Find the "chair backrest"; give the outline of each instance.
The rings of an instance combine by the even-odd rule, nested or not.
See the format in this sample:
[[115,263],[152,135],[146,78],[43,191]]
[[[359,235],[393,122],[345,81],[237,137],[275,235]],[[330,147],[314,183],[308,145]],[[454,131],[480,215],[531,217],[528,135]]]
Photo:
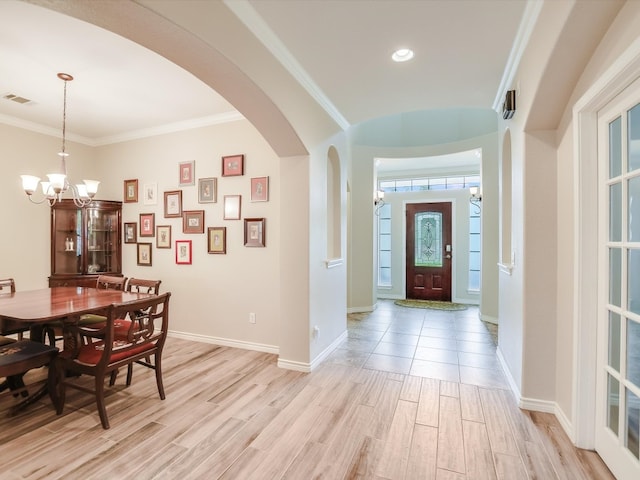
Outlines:
[[115,276],[103,275],[99,275],[96,282],[96,288],[101,289],[124,290],[127,279],[126,277]]
[[[106,322],[98,329],[94,325],[69,327],[82,337],[84,345],[99,342],[100,347],[95,350],[98,357],[87,363],[94,363],[99,367],[105,367],[116,358],[120,361],[124,360],[128,355],[133,355],[152,347],[161,351],[168,333],[169,309],[169,299],[171,294],[168,292],[164,294],[118,304],[112,304],[106,311]],[[116,330],[116,324],[126,326],[126,332],[120,328]]]
[[148,280],[144,279],[130,278],[127,284],[126,290],[130,292],[143,293],[152,294],[156,295],[160,293],[159,292],[161,280]]
[[0,294],[2,294],[15,293],[16,289],[15,286],[15,282],[13,278],[9,278],[7,279],[0,279]]

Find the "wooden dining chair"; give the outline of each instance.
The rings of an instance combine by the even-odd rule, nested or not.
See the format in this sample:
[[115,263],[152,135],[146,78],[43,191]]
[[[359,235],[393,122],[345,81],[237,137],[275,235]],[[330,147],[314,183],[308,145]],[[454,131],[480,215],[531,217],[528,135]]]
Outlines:
[[[136,293],[143,293],[156,295],[159,294],[160,288],[161,280],[152,280],[133,278],[127,280],[126,291]],[[127,319],[119,319],[115,325],[115,336],[125,335],[129,327]],[[109,385],[112,386],[115,384],[118,373],[118,369],[111,372]],[[129,372],[127,381],[130,383],[131,379],[131,372]],[[151,357],[146,357],[146,362],[151,363]]]
[[[18,322],[0,319],[0,335],[11,335],[16,334],[18,340],[22,340],[24,332],[29,331],[29,327]],[[16,286],[13,278],[9,278],[5,279],[0,279],[0,300],[3,295],[9,295],[16,292]]]
[[24,398],[10,408],[11,416],[41,398],[48,392],[54,405],[59,403],[55,397],[55,389],[54,385],[56,374],[54,369],[50,368],[48,372],[46,384],[35,392],[30,395],[28,388],[24,382],[24,375],[31,370],[52,364],[58,352],[57,348],[38,342],[30,340],[22,340],[8,343],[0,347],[0,377],[5,377],[6,381],[2,383],[0,390],[10,389],[15,398],[20,395]]
[[[155,370],[157,388],[161,400],[165,399],[161,365],[162,353],[168,330],[170,293],[158,295],[124,303],[111,305],[106,312],[106,321],[103,327],[97,329],[95,325],[85,325],[69,326],[70,333],[80,340],[75,347],[63,350],[56,359],[56,388],[57,414],[63,413],[66,387],[71,387],[95,395],[98,410],[103,428],[108,430],[109,424],[104,400],[105,377],[120,368],[128,366],[127,386],[131,384],[133,363]],[[124,319],[128,320],[129,326],[126,336],[115,336],[115,323]],[[95,377],[94,388],[90,389],[78,383],[77,375],[89,375]],[[143,360],[149,356],[155,357],[153,363]]]

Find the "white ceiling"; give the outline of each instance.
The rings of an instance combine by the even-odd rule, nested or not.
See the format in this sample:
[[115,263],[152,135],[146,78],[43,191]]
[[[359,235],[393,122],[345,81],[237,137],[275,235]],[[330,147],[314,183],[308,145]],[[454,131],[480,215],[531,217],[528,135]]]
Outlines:
[[[260,23],[259,38],[305,86],[349,124],[409,111],[451,108],[490,108],[494,105],[526,5],[526,0],[230,0],[225,2],[248,28]],[[52,134],[61,130],[63,82],[56,77],[57,72],[67,72],[76,78],[68,87],[67,126],[68,138],[90,144],[104,144],[131,136],[238,117],[231,105],[194,76],[154,53],[123,38],[89,24],[45,8],[20,1],[2,0],[0,8],[0,121]],[[411,47],[415,52],[414,60],[404,64],[394,64],[389,56],[397,47]],[[23,105],[3,99],[9,93],[32,100]],[[195,7],[186,1],[183,8]]]

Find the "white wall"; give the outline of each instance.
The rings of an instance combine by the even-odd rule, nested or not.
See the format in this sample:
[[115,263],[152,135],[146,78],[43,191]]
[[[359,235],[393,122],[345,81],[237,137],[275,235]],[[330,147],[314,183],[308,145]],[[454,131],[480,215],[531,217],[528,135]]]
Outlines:
[[[377,262],[374,239],[375,223],[377,218],[374,214],[373,193],[375,182],[374,158],[406,158],[435,156],[480,148],[482,149],[482,164],[481,168],[483,188],[482,215],[482,282],[480,304],[482,317],[494,322],[498,317],[497,263],[498,259],[498,185],[497,174],[499,157],[498,155],[497,132],[451,143],[407,148],[390,148],[356,145],[352,145],[351,168],[351,227],[352,243],[358,246],[351,258],[348,307],[349,311],[367,311],[375,308],[377,293]],[[468,192],[459,192],[451,194],[460,200],[456,203],[465,209],[468,204]],[[399,269],[394,267],[394,289],[391,295],[400,295],[402,288],[396,290],[395,284],[401,281],[395,277]],[[462,270],[465,266],[464,262],[456,263],[458,276],[466,275]],[[399,234],[394,236],[394,250],[402,246]],[[456,294],[464,301],[465,297],[460,290]],[[389,199],[395,198],[397,194],[389,194]],[[394,212],[394,216],[399,214],[402,219],[403,213]],[[399,227],[398,222],[393,222],[395,228]],[[440,196],[449,194],[438,192]],[[460,229],[464,232],[464,227],[460,224]],[[474,297],[467,296],[468,301]],[[396,258],[394,262],[402,262]],[[463,216],[468,215],[468,210]]]
[[[469,190],[444,190],[438,191],[403,192],[385,192],[385,202],[391,206],[391,241],[392,261],[391,265],[392,279],[392,288],[377,287],[377,298],[405,298],[406,288],[405,276],[406,240],[406,203],[452,202],[452,255],[453,259],[452,280],[452,301],[471,304],[480,304],[480,296],[478,292],[468,292],[468,272],[469,264],[468,260],[469,240]],[[374,281],[377,281],[377,275],[374,271]],[[377,258],[375,258],[376,266],[377,272]]]

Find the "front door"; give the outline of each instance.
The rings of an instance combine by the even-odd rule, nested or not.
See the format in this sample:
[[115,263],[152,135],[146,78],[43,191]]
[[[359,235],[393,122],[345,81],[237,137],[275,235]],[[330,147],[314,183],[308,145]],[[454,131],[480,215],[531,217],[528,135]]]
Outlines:
[[436,203],[408,204],[406,208],[406,297],[412,299],[451,301],[451,280],[452,258],[451,235],[451,202]]
[[596,449],[618,479],[640,479],[640,221],[640,111],[640,81],[639,79],[598,114],[599,156],[599,196],[600,200],[599,251],[600,266],[598,334],[596,417]]

